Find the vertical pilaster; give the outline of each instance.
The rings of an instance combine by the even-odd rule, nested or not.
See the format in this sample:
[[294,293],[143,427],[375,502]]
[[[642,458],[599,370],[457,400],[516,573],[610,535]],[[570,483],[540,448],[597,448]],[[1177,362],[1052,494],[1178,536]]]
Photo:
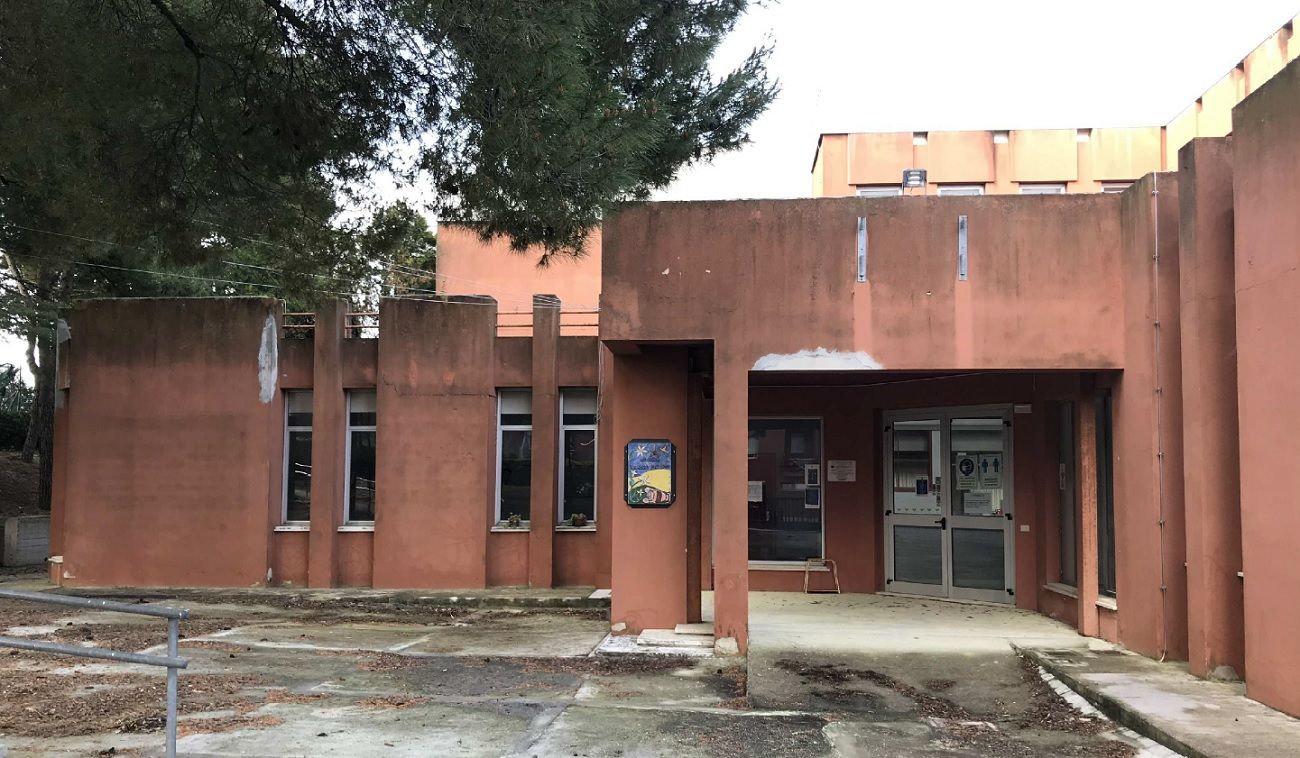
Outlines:
[[1237,573],[1242,566],[1240,477],[1236,362],[1225,357],[1237,355],[1231,138],[1196,138],[1180,150],[1180,295],[1181,299],[1183,399],[1188,600],[1189,669],[1202,677],[1221,667],[1230,667],[1237,676],[1244,675],[1243,588]]
[[337,584],[338,571],[337,548],[337,530],[343,519],[347,413],[342,376],[341,346],[344,335],[347,303],[335,300],[324,303],[317,310],[313,332],[312,443],[312,474],[310,488],[310,528],[308,548],[308,586],[313,587],[331,587]]
[[713,558],[715,570],[714,599],[714,630],[716,639],[734,638],[743,653],[747,648],[748,596],[748,516],[747,512],[748,366],[726,348],[715,343],[714,443],[713,474]]
[[555,526],[558,520],[557,483],[559,432],[557,355],[560,327],[560,302],[554,295],[535,295],[533,299],[532,362],[532,429],[530,490],[531,494],[528,569],[529,586],[536,588],[547,588],[553,585],[553,547]]

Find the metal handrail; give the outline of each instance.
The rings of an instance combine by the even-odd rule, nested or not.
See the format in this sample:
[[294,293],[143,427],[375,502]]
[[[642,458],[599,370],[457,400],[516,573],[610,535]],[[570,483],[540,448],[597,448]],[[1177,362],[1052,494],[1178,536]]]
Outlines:
[[178,656],[179,621],[189,618],[189,610],[160,606],[134,605],[106,600],[0,588],[0,598],[164,618],[168,621],[167,656],[162,656],[0,636],[0,646],[40,652],[45,652],[126,663],[167,667],[167,679],[166,757],[172,758],[176,756],[178,670],[188,666],[189,660]]

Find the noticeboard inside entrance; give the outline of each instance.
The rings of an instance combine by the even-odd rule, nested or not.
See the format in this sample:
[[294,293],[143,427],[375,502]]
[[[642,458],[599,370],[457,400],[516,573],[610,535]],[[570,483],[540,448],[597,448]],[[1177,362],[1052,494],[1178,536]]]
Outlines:
[[676,498],[675,485],[675,447],[671,441],[664,439],[633,439],[625,447],[625,502],[631,507],[666,508],[673,504]]

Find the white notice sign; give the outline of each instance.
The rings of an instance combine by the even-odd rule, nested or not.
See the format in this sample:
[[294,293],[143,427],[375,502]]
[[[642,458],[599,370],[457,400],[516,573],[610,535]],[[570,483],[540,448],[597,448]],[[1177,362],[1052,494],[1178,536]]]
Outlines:
[[748,481],[748,502],[753,503],[763,503],[764,481]]
[[972,516],[989,516],[994,515],[992,491],[976,491],[962,492],[963,515]]
[[971,490],[979,488],[978,457],[972,454],[958,453],[956,457],[956,489],[961,490]]
[[1002,453],[987,453],[979,455],[979,486],[984,489],[1002,489]]
[[832,482],[856,482],[856,460],[829,460],[827,463],[827,481]]

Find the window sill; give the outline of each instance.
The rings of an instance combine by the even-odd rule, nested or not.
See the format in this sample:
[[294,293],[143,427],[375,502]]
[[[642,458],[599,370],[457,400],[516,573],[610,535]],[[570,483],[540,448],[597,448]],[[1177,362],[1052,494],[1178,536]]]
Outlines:
[[530,526],[526,524],[518,526],[511,526],[504,524],[498,524],[490,527],[490,532],[495,533],[526,533],[530,531]]
[[555,532],[596,532],[597,528],[595,524],[590,524],[583,526],[574,526],[561,524],[555,527]]
[[1078,596],[1077,588],[1061,583],[1051,582],[1043,585],[1043,589],[1077,600]]
[[306,523],[286,523],[274,527],[273,531],[278,532],[310,532],[310,524]]
[[1097,599],[1095,605],[1100,608],[1112,611],[1117,611],[1117,602],[1115,598],[1102,596]]
[[[750,561],[748,564],[748,570],[779,571],[804,572],[806,565],[804,561]],[[822,565],[811,567],[811,572],[829,572],[829,567]]]
[[373,523],[353,523],[351,524],[345,524],[338,527],[337,531],[341,533],[360,532],[375,532],[375,527]]

